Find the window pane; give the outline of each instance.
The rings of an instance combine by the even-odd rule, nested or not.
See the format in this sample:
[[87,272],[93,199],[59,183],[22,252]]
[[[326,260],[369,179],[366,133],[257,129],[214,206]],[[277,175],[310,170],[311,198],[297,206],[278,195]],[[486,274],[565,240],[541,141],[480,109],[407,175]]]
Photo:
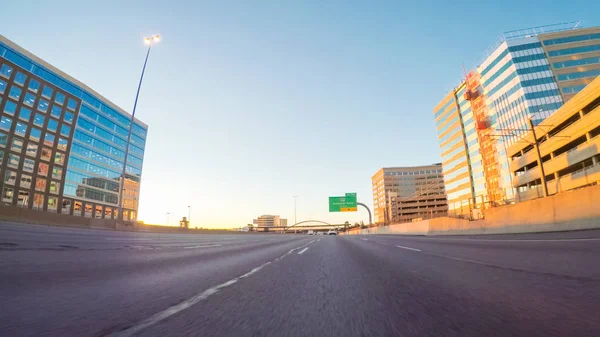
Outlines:
[[35,193],[34,196],[33,209],[37,209],[39,210],[43,209],[44,201],[44,196],[43,194]]
[[23,148],[23,139],[13,138],[11,148],[13,151],[21,153]]
[[34,143],[30,142],[28,142],[26,151],[26,155],[33,157],[36,157],[38,148],[38,145]]
[[30,90],[37,93],[40,87],[40,83],[36,80],[35,79],[31,79],[28,86],[29,90]]
[[2,94],[6,91],[7,83],[6,81],[0,79],[0,94]]
[[73,211],[73,215],[81,216],[82,212],[82,206],[83,208],[82,202],[76,201],[74,203]]
[[71,128],[70,127],[66,125],[62,125],[61,128],[61,135],[68,137],[70,133]]
[[17,204],[18,207],[22,207],[27,208],[29,203],[29,192],[27,191],[19,191],[18,199]]
[[31,107],[33,107],[33,106],[35,102],[36,97],[34,95],[30,93],[26,93],[25,96],[24,101],[23,103]]
[[23,171],[33,173],[34,169],[35,162],[31,159],[25,158],[24,161],[23,167]]
[[55,154],[54,163],[60,165],[64,165],[65,155],[65,154],[58,152],[56,153]]
[[[4,134],[5,133],[0,132],[0,146],[5,147],[7,143],[8,135]],[[0,159],[0,163],[1,165],[1,161]]]
[[50,184],[49,192],[54,194],[58,194],[60,187],[60,183],[55,181],[51,181]]
[[63,199],[62,204],[62,208],[61,213],[64,214],[70,214],[71,206],[71,200],[65,199]]
[[30,133],[30,139],[37,141],[39,141],[41,136],[41,130],[37,129],[38,128],[33,127]]
[[28,122],[31,116],[31,110],[27,108],[21,106],[19,114],[19,118],[27,122]]
[[47,210],[51,212],[56,212],[57,210],[57,205],[58,201],[57,197],[51,196],[49,196],[48,199],[47,205]]
[[65,112],[64,121],[68,123],[72,123],[74,118],[74,114],[70,112],[67,111]]
[[14,185],[16,182],[16,172],[8,170],[5,172],[4,179],[4,183],[10,185]]
[[71,98],[69,98],[68,101],[67,108],[73,111],[75,111],[77,107],[77,102]]
[[10,115],[14,115],[16,110],[16,104],[13,102],[9,100],[7,100],[5,104],[4,111],[6,113]]
[[53,91],[52,88],[48,87],[49,86],[44,86],[42,93],[42,97],[43,96],[49,99],[53,96],[52,95]]
[[62,177],[62,175],[63,169],[58,167],[53,167],[52,172],[52,178],[55,179],[61,179]]
[[20,183],[20,187],[25,189],[29,189],[31,187],[32,177],[29,175],[22,174],[21,176]]
[[47,127],[47,129],[53,132],[57,132],[56,131],[58,127],[58,121],[54,120],[55,119],[50,118]]
[[6,64],[3,64],[1,68],[0,66],[0,75],[4,76],[4,77],[8,78],[11,76],[12,72],[12,68]]
[[10,205],[12,203],[13,197],[13,189],[8,187],[4,187],[3,189],[2,196],[2,201],[6,204]]
[[24,74],[18,71],[15,77],[14,82],[22,86],[25,82],[27,78],[28,77]]
[[56,118],[60,119],[62,112],[61,106],[53,105],[51,109],[51,115]]
[[43,146],[41,154],[40,159],[47,161],[49,161],[51,156],[52,150],[50,148],[44,147]]
[[47,132],[44,137],[44,145],[50,146],[51,147],[54,145],[55,137],[53,134]]
[[63,105],[65,100],[65,95],[60,92],[57,92],[55,96],[55,102],[61,105]]
[[43,176],[45,176],[44,177],[48,175],[49,167],[49,165],[45,163],[39,163],[38,170],[38,175]]
[[42,112],[47,112],[49,105],[48,101],[41,99],[40,98],[37,109]]
[[38,113],[36,113],[34,120],[34,124],[41,127],[44,123],[44,116]]
[[67,140],[63,138],[59,138],[58,143],[57,149],[65,151],[67,150],[68,142]]
[[12,123],[12,119],[4,116],[2,116],[0,120],[0,129],[7,130],[5,131],[10,131],[10,130]]
[[18,101],[20,99],[22,91],[21,89],[13,85],[10,90],[9,94],[9,98],[10,97]]
[[20,159],[20,156],[10,153],[8,157],[8,165],[9,167],[18,168],[19,163]]
[[17,134],[24,137],[27,131],[27,125],[23,123],[19,122],[18,121],[15,130],[15,134]]

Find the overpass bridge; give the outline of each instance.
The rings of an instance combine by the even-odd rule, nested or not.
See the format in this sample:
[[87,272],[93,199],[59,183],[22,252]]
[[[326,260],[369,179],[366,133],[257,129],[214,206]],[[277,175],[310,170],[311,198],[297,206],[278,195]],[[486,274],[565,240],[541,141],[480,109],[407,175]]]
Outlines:
[[282,232],[289,233],[308,232],[309,230],[318,231],[327,231],[332,229],[339,230],[344,228],[346,226],[343,224],[331,224],[323,221],[317,220],[306,220],[295,223],[289,226],[274,227],[266,226],[254,226],[252,231],[261,232]]

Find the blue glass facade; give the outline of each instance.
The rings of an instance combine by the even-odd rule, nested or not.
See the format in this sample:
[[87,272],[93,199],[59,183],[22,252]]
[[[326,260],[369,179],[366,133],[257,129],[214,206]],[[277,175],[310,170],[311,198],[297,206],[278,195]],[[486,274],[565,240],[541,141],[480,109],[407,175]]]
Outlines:
[[[52,175],[60,180],[41,183],[54,186],[58,196],[35,193],[35,204],[42,209],[80,216],[103,218],[117,217],[119,186],[123,183],[124,189],[123,205],[125,218],[136,219],[137,214],[140,184],[147,132],[147,126],[136,120],[133,125],[125,179],[121,180],[122,170],[125,163],[125,151],[131,123],[131,117],[94,92],[89,91],[75,80],[61,76],[39,59],[31,59],[17,46],[2,38],[0,45],[0,106],[4,109],[0,123],[0,129],[7,131],[7,137],[25,142],[33,155],[38,154],[42,157],[33,159],[35,168],[39,166],[37,159],[43,164],[47,153],[51,166],[42,166],[47,176]],[[31,202],[23,197],[15,198],[11,197],[21,193],[29,198],[33,191],[21,188],[18,183],[6,187],[8,192],[3,194],[5,204],[20,204],[24,207],[31,207]],[[2,150],[1,157],[12,154]],[[16,168],[22,170],[26,165],[22,164]],[[16,171],[15,176],[20,177],[21,173]],[[18,122],[14,121],[18,111]],[[21,163],[23,158],[18,158]]]

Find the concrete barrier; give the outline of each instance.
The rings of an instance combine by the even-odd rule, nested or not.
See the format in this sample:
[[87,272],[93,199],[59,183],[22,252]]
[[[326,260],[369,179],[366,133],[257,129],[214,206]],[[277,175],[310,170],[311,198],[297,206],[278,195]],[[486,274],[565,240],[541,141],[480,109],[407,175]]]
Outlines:
[[415,235],[464,235],[487,234],[507,234],[595,229],[600,228],[600,186],[592,186],[587,188],[561,193],[545,198],[531,200],[511,205],[507,205],[486,210],[484,220],[471,221],[446,217],[401,224],[394,224],[389,226],[375,227],[361,230],[359,234],[392,234]]

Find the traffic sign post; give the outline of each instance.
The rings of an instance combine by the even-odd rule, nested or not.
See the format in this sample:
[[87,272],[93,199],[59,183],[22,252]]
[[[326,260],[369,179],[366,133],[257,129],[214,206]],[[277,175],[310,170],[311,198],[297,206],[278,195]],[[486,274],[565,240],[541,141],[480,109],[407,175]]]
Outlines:
[[357,211],[357,198],[356,193],[346,193],[345,196],[329,197],[329,212],[353,212]]

